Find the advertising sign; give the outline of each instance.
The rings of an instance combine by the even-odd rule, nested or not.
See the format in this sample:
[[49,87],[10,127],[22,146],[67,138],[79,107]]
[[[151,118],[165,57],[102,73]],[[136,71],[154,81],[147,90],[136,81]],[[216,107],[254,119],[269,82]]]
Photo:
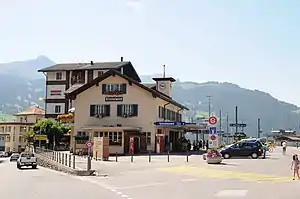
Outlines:
[[129,148],[129,152],[132,156],[134,153],[134,136],[130,136]]

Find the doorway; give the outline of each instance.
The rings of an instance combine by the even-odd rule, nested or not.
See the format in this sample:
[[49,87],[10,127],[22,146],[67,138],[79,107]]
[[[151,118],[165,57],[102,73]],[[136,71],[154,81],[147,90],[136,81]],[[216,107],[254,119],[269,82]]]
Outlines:
[[134,137],[134,154],[136,154],[140,153],[140,138],[138,137]]

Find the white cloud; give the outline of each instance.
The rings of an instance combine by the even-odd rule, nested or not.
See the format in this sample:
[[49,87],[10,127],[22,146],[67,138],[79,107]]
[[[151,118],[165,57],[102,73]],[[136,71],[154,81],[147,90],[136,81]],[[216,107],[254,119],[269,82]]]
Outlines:
[[127,6],[136,10],[139,10],[140,9],[142,5],[141,0],[127,0],[127,3],[126,1]]

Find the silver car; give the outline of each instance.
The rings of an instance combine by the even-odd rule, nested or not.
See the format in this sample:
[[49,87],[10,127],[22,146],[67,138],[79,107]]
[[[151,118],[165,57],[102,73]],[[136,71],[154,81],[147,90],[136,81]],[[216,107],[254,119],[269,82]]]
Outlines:
[[10,158],[11,163],[13,161],[17,161],[19,159],[20,155],[19,153],[13,153]]

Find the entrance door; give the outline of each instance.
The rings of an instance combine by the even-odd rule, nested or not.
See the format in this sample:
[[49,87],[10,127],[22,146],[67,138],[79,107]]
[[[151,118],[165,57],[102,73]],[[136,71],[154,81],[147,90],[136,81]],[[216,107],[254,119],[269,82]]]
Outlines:
[[134,153],[137,154],[140,152],[140,138],[138,137],[134,137]]

